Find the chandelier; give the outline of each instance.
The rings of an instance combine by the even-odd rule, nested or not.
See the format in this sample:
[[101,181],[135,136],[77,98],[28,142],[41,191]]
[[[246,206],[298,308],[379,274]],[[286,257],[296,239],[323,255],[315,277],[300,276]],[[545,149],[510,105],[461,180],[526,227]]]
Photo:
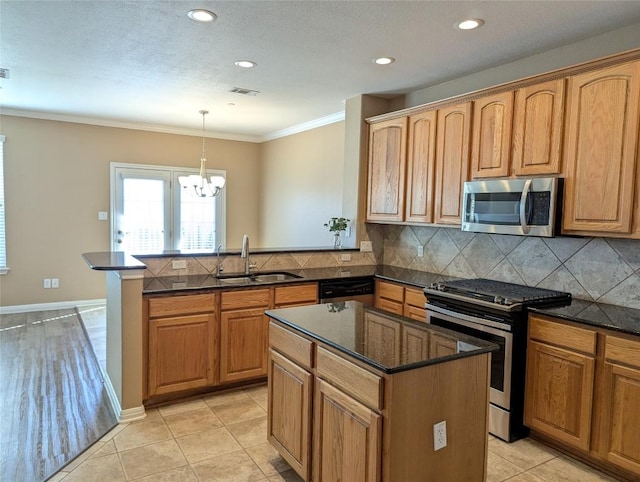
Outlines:
[[199,112],[202,116],[202,152],[200,162],[200,170],[199,175],[179,176],[179,182],[183,189],[193,189],[192,193],[199,197],[215,197],[225,185],[225,179],[223,176],[215,175],[207,179],[205,148],[205,117],[209,112],[206,110],[200,110]]

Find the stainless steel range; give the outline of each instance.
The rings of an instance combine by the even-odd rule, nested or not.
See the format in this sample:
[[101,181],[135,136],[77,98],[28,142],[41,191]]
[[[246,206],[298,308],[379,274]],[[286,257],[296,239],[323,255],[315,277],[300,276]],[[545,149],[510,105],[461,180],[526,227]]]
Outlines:
[[495,343],[501,348],[492,354],[491,373],[489,432],[506,441],[510,442],[526,436],[529,430],[523,425],[524,393],[527,335],[527,308],[568,304],[571,300],[571,294],[562,292],[485,279],[468,279],[435,283],[424,289],[427,300],[427,322]]

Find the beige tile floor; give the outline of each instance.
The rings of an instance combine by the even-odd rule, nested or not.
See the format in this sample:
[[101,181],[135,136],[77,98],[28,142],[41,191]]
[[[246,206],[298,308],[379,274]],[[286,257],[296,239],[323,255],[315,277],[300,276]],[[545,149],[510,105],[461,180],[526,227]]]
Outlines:
[[[193,400],[149,410],[146,418],[141,421],[119,425],[56,475],[51,481],[126,481],[130,480],[151,481],[214,481],[218,482],[255,481],[297,481],[301,480],[267,442],[266,435],[267,386],[253,388],[206,396]],[[489,444],[487,481],[538,482],[572,482],[611,481],[615,480],[530,439],[524,439],[509,445],[491,436]]]
[[[145,420],[119,425],[54,476],[51,481],[79,482],[158,481],[186,482],[195,481],[237,482],[242,481],[301,481],[297,475],[266,441],[267,390],[265,385],[241,390],[204,396],[196,399],[148,410]],[[488,469],[487,482],[538,482],[590,482],[615,480],[540,443],[528,438],[509,444],[489,435]],[[82,315],[99,360],[104,364],[104,308],[90,307]]]

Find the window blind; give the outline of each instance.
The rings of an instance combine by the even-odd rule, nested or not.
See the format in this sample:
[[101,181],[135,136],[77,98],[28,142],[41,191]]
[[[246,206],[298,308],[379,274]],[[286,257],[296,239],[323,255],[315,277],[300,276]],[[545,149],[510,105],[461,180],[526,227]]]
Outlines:
[[0,134],[0,275],[7,271],[6,241],[5,218],[5,208],[4,185],[4,158],[3,154],[5,137]]

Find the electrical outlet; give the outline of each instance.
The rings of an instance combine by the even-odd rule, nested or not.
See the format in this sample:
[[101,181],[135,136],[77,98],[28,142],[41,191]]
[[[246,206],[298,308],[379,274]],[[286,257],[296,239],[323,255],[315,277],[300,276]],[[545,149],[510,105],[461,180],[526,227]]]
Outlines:
[[345,253],[341,254],[341,261],[351,261],[351,254],[349,253]]
[[417,256],[419,257],[423,257],[424,255],[424,246],[420,245],[419,245],[417,249]]
[[181,269],[185,269],[187,268],[187,264],[186,260],[173,260],[172,263],[172,269],[177,270]]
[[103,221],[109,220],[108,219],[108,212],[104,212],[100,211],[98,213],[98,220]]
[[365,252],[370,252],[373,250],[372,247],[372,242],[370,241],[361,241],[360,244],[360,251]]
[[52,288],[56,289],[59,288],[59,280],[58,278],[55,278],[51,279],[51,288]]
[[44,279],[43,282],[43,287],[46,289],[50,289],[51,287],[51,279]]
[[433,429],[434,439],[434,451],[436,451],[446,447],[447,443],[446,428],[446,421],[442,421],[433,425]]

